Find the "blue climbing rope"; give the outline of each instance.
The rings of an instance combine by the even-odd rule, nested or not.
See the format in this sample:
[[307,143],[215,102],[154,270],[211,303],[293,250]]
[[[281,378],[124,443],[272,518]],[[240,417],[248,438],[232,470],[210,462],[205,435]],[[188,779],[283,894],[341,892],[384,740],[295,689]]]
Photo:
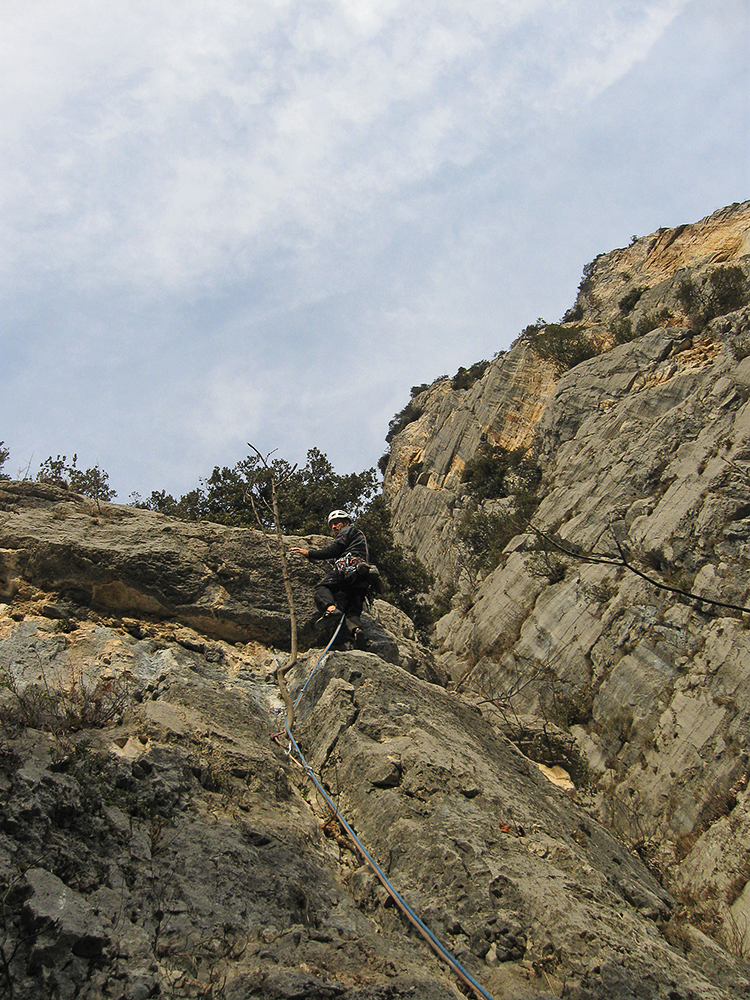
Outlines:
[[416,914],[393,885],[343,816],[334,802],[306,760],[289,727],[285,722],[286,731],[292,746],[305,772],[315,785],[352,841],[375,873],[390,895],[443,961],[447,963],[460,978],[486,1000],[495,1000],[449,952]]
[[294,708],[296,709],[307,687],[311,681],[321,662],[332,646],[340,631],[345,620],[345,613],[342,613],[339,623],[332,637],[317,661],[294,703]]
[[[346,820],[306,760],[292,733],[288,718],[284,724],[289,741],[289,756],[292,747],[298,759],[300,765],[324,798],[339,822],[366,862],[370,866],[393,900],[426,940],[441,959],[469,986],[484,1000],[495,1000],[448,951],[416,914],[393,885]],[[321,663],[333,644],[345,620],[343,612],[339,623],[331,639],[317,661],[294,703],[292,711],[296,708]]]

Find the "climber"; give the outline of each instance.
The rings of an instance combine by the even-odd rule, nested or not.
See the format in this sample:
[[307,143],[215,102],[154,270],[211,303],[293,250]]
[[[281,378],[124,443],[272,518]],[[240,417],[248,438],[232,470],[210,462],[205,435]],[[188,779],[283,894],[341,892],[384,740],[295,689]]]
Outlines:
[[355,645],[362,645],[364,638],[362,633],[360,616],[371,585],[368,545],[364,533],[352,524],[352,519],[346,511],[335,509],[328,515],[328,525],[334,536],[333,542],[323,549],[313,550],[294,547],[290,550],[311,560],[333,560],[333,567],[318,583],[314,592],[314,600],[325,621],[332,621],[338,614],[346,614],[346,623]]

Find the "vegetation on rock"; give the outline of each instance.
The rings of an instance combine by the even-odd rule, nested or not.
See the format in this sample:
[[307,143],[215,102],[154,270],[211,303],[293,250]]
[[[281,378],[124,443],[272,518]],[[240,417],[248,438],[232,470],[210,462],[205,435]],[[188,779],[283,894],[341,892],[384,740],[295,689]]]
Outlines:
[[406,406],[391,419],[385,440],[388,443],[409,424],[419,419],[425,411],[411,399]]
[[738,309],[750,302],[750,281],[741,266],[737,265],[719,267],[709,273],[704,281],[695,280],[690,275],[683,279],[678,289],[678,297],[694,330],[701,330],[713,319]]
[[154,491],[146,501],[137,500],[135,506],[191,520],[209,520],[235,527],[254,527],[259,518],[264,527],[274,528],[271,504],[271,476],[284,485],[278,494],[282,531],[287,534],[321,533],[332,505],[345,508],[357,519],[366,509],[379,489],[374,468],[341,476],[336,473],[326,455],[316,448],[308,450],[306,464],[301,469],[280,458],[272,460],[267,469],[256,454],[251,454],[231,468],[216,466],[208,477],[200,480],[198,486],[178,499],[167,493]]
[[[466,465],[462,474],[462,482],[475,505],[464,512],[458,527],[458,538],[469,548],[476,566],[486,571],[498,565],[504,548],[515,535],[524,530],[538,503],[537,494],[541,478],[541,470],[524,449],[509,450],[499,445],[483,442],[472,459]],[[498,511],[486,502],[506,498],[510,501],[503,511]]]
[[451,385],[453,390],[466,390],[472,387],[477,380],[481,379],[489,366],[490,362],[486,360],[481,360],[471,365],[468,369],[460,366],[452,380]]
[[596,346],[581,324],[567,325],[554,323],[549,324],[541,318],[534,324],[528,325],[522,332],[518,340],[526,343],[542,358],[554,362],[564,370],[570,369],[600,353],[600,349]]
[[621,298],[618,303],[620,311],[625,314],[631,312],[642,296],[644,292],[648,290],[645,286],[636,286],[629,291],[626,295]]
[[117,496],[116,491],[109,487],[109,478],[108,473],[100,468],[98,464],[92,468],[81,470],[77,468],[77,454],[73,455],[70,464],[67,463],[67,458],[58,454],[55,460],[50,456],[42,462],[36,478],[38,482],[48,482],[58,484],[73,491],[89,497],[99,502],[109,502]]

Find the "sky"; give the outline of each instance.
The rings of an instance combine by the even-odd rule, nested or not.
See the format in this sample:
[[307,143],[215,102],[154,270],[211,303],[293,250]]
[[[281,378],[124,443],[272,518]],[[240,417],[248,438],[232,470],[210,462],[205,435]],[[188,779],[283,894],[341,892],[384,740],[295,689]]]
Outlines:
[[78,454],[78,467],[105,469],[121,503],[158,489],[180,496],[219,466],[233,466],[254,448],[302,464],[310,447],[324,451],[341,474],[374,466],[384,451],[389,419],[409,401],[410,388],[493,356],[540,316],[557,321],[573,303],[585,263],[656,229],[695,221],[750,195],[750,0],[211,0],[3,0],[0,26],[0,438],[11,451],[5,474],[33,477],[46,457]]

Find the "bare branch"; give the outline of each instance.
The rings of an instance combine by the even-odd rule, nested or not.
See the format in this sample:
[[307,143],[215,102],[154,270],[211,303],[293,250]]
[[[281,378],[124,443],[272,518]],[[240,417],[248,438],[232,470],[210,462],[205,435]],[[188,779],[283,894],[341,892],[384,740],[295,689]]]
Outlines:
[[[291,644],[290,657],[286,664],[277,670],[277,679],[287,711],[287,727],[291,731],[294,719],[294,708],[285,681],[285,675],[297,661],[298,649],[298,639],[295,606],[284,539],[282,534],[278,498],[277,485],[274,471],[267,460],[273,452],[265,457],[248,441],[248,446],[254,451],[270,474],[271,490],[276,539],[282,567],[282,574],[290,612]],[[251,491],[251,501],[256,519],[266,539],[267,532],[260,518]],[[296,464],[292,471],[296,470]]]

